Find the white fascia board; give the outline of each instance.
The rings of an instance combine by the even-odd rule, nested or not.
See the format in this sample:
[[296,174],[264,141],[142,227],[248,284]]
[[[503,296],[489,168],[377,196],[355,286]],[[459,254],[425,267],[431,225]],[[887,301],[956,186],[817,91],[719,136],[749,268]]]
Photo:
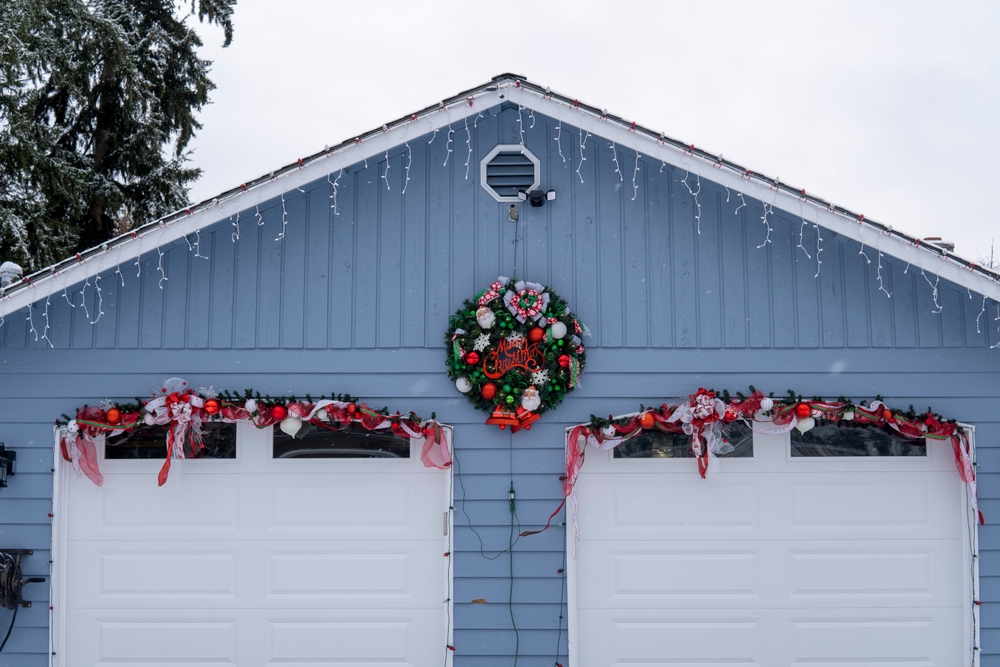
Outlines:
[[508,91],[495,89],[476,93],[451,106],[442,106],[434,111],[366,139],[302,164],[299,169],[278,175],[269,181],[219,200],[212,206],[168,222],[161,221],[158,227],[141,229],[130,238],[110,241],[105,252],[90,257],[62,270],[31,282],[26,286],[0,296],[0,318],[88,279],[110,268],[121,267],[127,281],[131,276],[126,267],[144,253],[164,246],[294,189],[300,184],[332,176],[354,164],[383,156],[387,150],[428,133],[443,129],[471,115],[476,115],[504,102]]
[[519,86],[512,85],[504,90],[511,102],[563,121],[593,135],[633,150],[645,157],[651,157],[723,186],[734,192],[767,203],[794,218],[798,217],[862,243],[878,252],[909,262],[911,266],[925,270],[996,301],[1000,301],[1000,282],[938,255],[893,234],[880,231],[874,227],[795,196],[783,189],[771,187],[756,179],[752,181],[718,164],[654,139],[645,133],[631,131],[625,127]]

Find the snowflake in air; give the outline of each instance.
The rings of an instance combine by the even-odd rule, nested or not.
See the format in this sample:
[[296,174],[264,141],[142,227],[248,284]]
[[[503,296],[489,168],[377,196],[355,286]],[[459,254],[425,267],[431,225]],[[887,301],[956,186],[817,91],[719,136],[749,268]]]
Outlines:
[[490,338],[489,334],[485,333],[481,333],[475,340],[473,345],[473,349],[478,352],[484,351],[490,344]]
[[541,369],[543,370],[536,371],[532,373],[532,383],[539,386],[543,385],[549,381],[549,375],[547,369]]
[[523,334],[519,332],[514,332],[506,337],[507,342],[512,345],[516,347],[521,347],[524,343],[525,338]]

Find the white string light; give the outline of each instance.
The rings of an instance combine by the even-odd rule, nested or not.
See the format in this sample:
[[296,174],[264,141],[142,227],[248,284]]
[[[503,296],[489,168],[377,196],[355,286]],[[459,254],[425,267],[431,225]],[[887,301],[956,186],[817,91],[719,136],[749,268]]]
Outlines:
[[427,143],[427,145],[431,145],[434,141],[439,131],[439,128],[435,128],[432,135],[430,140]]
[[234,230],[231,236],[233,243],[236,243],[239,239],[240,235],[240,231],[239,222],[240,213],[241,212],[237,211],[236,217],[233,223]]
[[729,203],[730,199],[730,191],[728,187],[724,183],[724,187],[726,190],[727,195],[726,202],[724,203]]
[[95,286],[97,297],[97,310],[98,312],[96,318],[89,323],[94,324],[98,323],[104,314],[105,314],[103,310],[103,293],[100,284],[101,279],[100,276],[100,266],[95,276]]
[[447,166],[450,156],[453,151],[451,145],[453,142],[452,136],[454,132],[449,123],[447,138],[446,147],[446,151],[447,151],[445,160],[442,166]]
[[257,222],[257,226],[260,227],[264,225],[264,220],[259,210],[259,203],[255,207],[255,215]]
[[50,328],[50,322],[49,313],[51,292],[47,297],[45,303],[44,315],[45,323],[41,339],[47,343],[50,348],[55,348],[48,336],[48,332]]
[[806,223],[804,219],[804,212],[801,200],[801,198],[799,203],[800,211],[800,234],[797,248],[802,250],[806,254],[808,258],[812,259],[812,256],[803,245],[804,227]]
[[589,138],[590,134],[588,130],[584,136],[584,130],[579,130],[580,142],[580,161],[576,170],[576,173],[580,179],[582,185],[584,181],[581,171],[582,165],[586,160],[585,156],[586,142]]
[[615,171],[619,178],[620,182],[623,182],[623,177],[617,157],[617,151],[616,147],[615,142],[611,142],[609,146],[612,153],[612,157],[614,162],[615,167]]
[[141,250],[141,246],[143,238],[142,236],[137,234],[137,238],[138,242],[136,259],[134,263],[137,268],[137,272],[136,276],[137,278],[141,276],[141,266],[140,259],[142,254]]
[[409,173],[412,161],[412,151],[410,146],[408,142],[404,142],[407,150],[407,161],[405,167],[405,177],[404,186],[401,193],[404,196],[410,179]]
[[535,120],[534,113],[533,109],[529,109],[529,112],[531,120],[531,124],[528,129],[530,130],[534,128],[535,124]]
[[564,164],[566,159],[562,152],[561,147],[561,137],[562,127],[561,129],[562,121],[560,117],[556,130],[557,130],[555,140],[557,144],[558,152],[559,156]]
[[878,249],[877,277],[879,284],[879,290],[885,293],[887,298],[891,298],[891,293],[886,289],[884,285],[884,281],[883,277],[881,273],[882,268],[881,259],[882,255],[882,251]]
[[817,261],[817,271],[813,278],[818,278],[820,274],[822,261],[821,260],[820,255],[822,251],[821,244],[822,240],[821,231],[819,225],[815,224],[814,225],[817,235],[816,259]]
[[697,234],[701,234],[700,228],[701,208],[699,196],[701,190],[700,177],[696,173],[697,185],[697,190],[693,190],[688,183],[689,171],[686,170],[685,175],[681,182],[686,188],[691,196],[693,197],[696,207],[695,217],[697,226]]
[[89,275],[85,275],[85,282],[81,289],[81,305],[83,308],[86,319],[90,322],[91,318],[88,307],[87,309],[85,292],[87,287],[89,287]]
[[159,246],[157,246],[156,250],[158,254],[158,265],[157,269],[160,274],[158,285],[161,290],[163,289],[163,282],[168,280],[165,273],[163,266],[163,258],[164,254]]
[[737,193],[741,200],[741,204],[738,206],[734,212],[734,215],[738,215],[741,209],[747,206],[744,196],[742,192]]
[[387,148],[386,148],[384,157],[385,163],[385,168],[384,172],[381,177],[384,181],[387,189],[387,191],[392,191],[388,179],[388,174],[390,170],[389,157]]
[[330,181],[330,175],[327,176],[327,181],[332,185],[332,193],[329,198],[333,200],[331,207],[334,209],[334,214],[339,216],[339,210],[337,204],[338,184],[341,177],[345,172],[342,168],[334,181]]
[[200,258],[208,260],[209,257],[200,254],[200,228],[196,228],[195,232],[196,234],[195,249],[196,251],[194,256]]
[[982,305],[981,310],[976,319],[976,326],[977,334],[982,333],[980,330],[980,323],[979,325],[980,319],[985,314],[986,306],[986,299],[987,299],[986,295],[983,295]]
[[632,178],[633,190],[634,190],[633,194],[632,201],[636,201],[638,190],[637,177],[639,170],[639,164],[642,156],[637,151],[636,156],[635,162],[635,166]]
[[[997,304],[997,316],[994,321],[1000,322],[1000,304]],[[1000,341],[989,348],[992,349],[1000,348]],[[998,337],[1000,337],[1000,325],[998,325]]]
[[287,215],[286,204],[284,196],[284,193],[281,193],[280,199],[282,211],[282,225],[281,230],[279,234],[275,239],[275,241],[283,241],[285,234],[287,223]]
[[921,274],[932,290],[932,297],[935,309],[933,312],[937,314],[942,312],[943,308],[939,305],[938,300],[939,293],[938,290],[938,285],[940,277],[936,275],[935,283],[931,283],[923,269],[921,269]]
[[465,176],[465,180],[468,180],[470,164],[473,151],[471,144],[471,133],[468,126],[468,116],[465,116],[464,121],[465,130],[467,134],[467,145],[468,149],[467,158],[464,166],[466,167]]
[[523,107],[519,103],[518,108],[518,114],[517,121],[519,126],[520,144],[522,146],[524,146],[524,130],[523,126],[522,113]]
[[27,321],[29,322],[30,328],[29,333],[33,333],[35,342],[39,341],[39,335],[37,331],[34,326],[33,319],[33,312],[34,304],[29,304],[28,309],[28,314]]
[[68,278],[64,278],[63,287],[63,291],[62,295],[64,299],[70,306],[70,307],[75,309],[76,307],[69,298],[68,294],[67,287]]

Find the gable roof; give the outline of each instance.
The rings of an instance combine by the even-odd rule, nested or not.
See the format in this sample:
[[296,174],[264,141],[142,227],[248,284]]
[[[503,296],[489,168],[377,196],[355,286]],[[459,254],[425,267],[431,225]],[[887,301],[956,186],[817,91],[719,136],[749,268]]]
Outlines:
[[353,164],[381,155],[387,148],[402,144],[413,126],[422,133],[435,131],[507,102],[559,119],[586,132],[694,174],[819,226],[856,240],[999,302],[1000,275],[948,251],[787,184],[623,118],[525,80],[521,75],[504,73],[483,84],[292,163],[200,203],[168,215],[23,278],[0,293],[0,318],[46,296],[41,290],[57,276],[63,276],[63,284],[74,284],[97,272],[91,262],[100,257],[99,266],[108,266],[135,259],[144,251],[170,243],[256,204],[297,187],[288,177],[307,182],[323,178]]

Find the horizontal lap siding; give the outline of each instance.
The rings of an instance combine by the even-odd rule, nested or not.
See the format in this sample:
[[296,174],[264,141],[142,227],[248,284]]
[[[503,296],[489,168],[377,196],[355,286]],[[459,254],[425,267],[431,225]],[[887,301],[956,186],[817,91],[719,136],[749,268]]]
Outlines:
[[[893,406],[927,408],[978,426],[982,504],[988,519],[1000,515],[1000,351],[987,349],[998,341],[996,305],[935,279],[866,247],[763,205],[753,187],[742,195],[542,116],[515,107],[464,120],[313,183],[298,183],[282,198],[249,203],[236,215],[160,250],[149,248],[138,264],[96,267],[88,282],[52,291],[46,328],[45,295],[28,310],[8,315],[0,331],[0,439],[19,452],[19,474],[0,495],[0,546],[36,548],[25,569],[31,575],[47,573],[53,419],[83,404],[144,395],[164,377],[182,376],[194,385],[292,395],[349,392],[379,406],[436,416],[456,426],[455,590],[456,666],[510,664],[516,640],[511,623],[508,490],[513,476],[521,531],[540,528],[560,501],[564,428],[595,414],[624,413],[708,386],[738,390],[753,384],[769,391],[869,398],[882,393]],[[453,310],[500,274],[509,275],[543,281],[566,299],[592,331],[583,385],[529,431],[514,435],[487,427],[444,374],[443,336]],[[519,632],[520,666],[549,666],[565,657],[563,514],[547,533],[519,539],[513,550],[513,616]],[[507,204],[496,203],[478,184],[480,160],[498,143],[522,142],[541,160],[542,189],[556,189],[557,200],[537,209],[521,204],[519,225],[507,222]],[[989,524],[982,530],[985,664],[1000,650],[1000,533]],[[46,587],[27,588],[39,603],[21,617],[0,664],[42,665],[47,651]]]

